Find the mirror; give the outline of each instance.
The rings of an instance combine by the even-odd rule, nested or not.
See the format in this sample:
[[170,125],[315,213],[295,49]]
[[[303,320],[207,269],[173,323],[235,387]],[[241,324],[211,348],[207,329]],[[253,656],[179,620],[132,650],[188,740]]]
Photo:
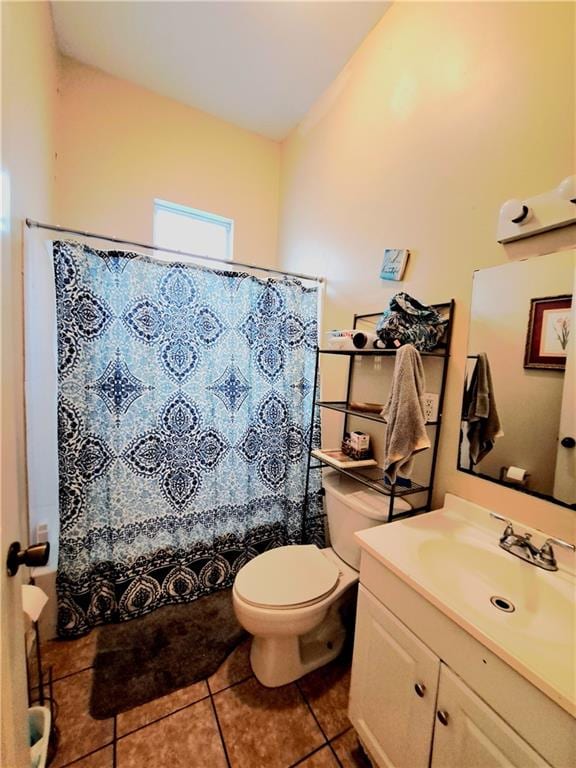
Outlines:
[[576,302],[572,302],[576,273],[576,251],[571,250],[484,269],[474,273],[465,385],[463,400],[458,469],[521,491],[576,509]]

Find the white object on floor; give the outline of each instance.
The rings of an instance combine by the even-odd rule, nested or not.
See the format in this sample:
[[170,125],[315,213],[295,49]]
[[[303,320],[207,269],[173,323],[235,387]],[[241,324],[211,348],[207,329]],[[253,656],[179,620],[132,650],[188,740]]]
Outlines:
[[46,764],[50,732],[51,728],[51,714],[48,707],[40,706],[33,706],[28,709],[28,725],[32,744],[30,748],[30,760],[31,768],[45,768]]

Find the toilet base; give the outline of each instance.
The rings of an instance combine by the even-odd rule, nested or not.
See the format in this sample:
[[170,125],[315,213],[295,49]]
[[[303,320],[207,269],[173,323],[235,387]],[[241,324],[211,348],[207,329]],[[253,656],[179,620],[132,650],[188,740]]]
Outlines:
[[338,599],[328,610],[326,616],[319,626],[302,636],[255,636],[252,641],[250,656],[250,661],[254,674],[261,684],[267,687],[276,687],[285,685],[328,663],[338,656],[342,650],[346,636],[346,632],[340,613],[342,599]]

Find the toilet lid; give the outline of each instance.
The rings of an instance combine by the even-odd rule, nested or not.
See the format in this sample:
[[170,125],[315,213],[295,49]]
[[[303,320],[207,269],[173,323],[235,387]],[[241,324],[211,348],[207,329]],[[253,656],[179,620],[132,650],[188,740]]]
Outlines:
[[337,566],[321,553],[320,549],[314,545],[293,545],[276,548],[263,553],[250,561],[240,569],[235,580],[235,588],[239,596],[247,602],[257,606],[276,608],[286,608],[318,601],[332,592],[338,583],[340,572]]

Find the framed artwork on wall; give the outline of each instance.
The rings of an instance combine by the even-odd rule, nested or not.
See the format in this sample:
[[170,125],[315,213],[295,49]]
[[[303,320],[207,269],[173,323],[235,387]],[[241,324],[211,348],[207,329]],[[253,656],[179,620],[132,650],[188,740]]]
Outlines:
[[569,336],[571,332],[571,313],[572,295],[563,295],[562,296],[538,298],[531,299],[530,311],[525,349],[524,368],[565,370]]
[[380,276],[381,279],[400,281],[403,276],[409,254],[409,250],[405,249],[385,249],[383,261]]

